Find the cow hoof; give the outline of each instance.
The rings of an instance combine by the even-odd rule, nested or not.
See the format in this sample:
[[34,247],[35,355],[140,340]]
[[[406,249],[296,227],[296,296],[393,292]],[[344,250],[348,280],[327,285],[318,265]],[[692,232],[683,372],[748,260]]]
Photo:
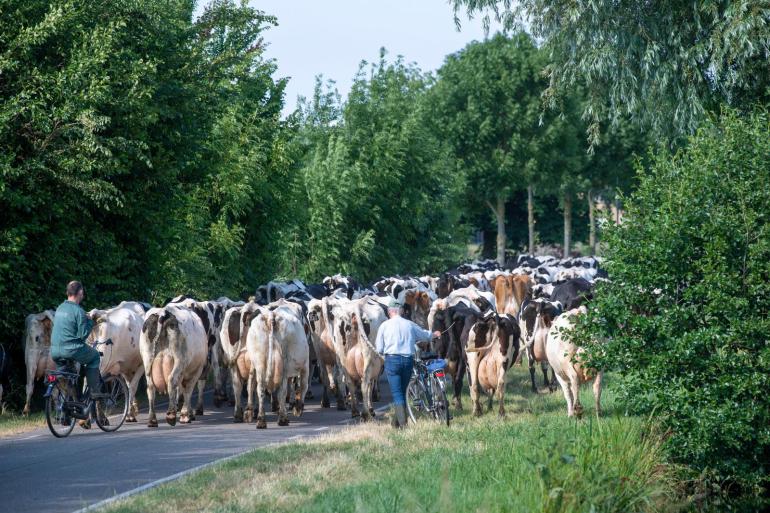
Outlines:
[[245,422],[250,423],[253,421],[254,417],[253,410],[249,409],[248,409],[243,413],[243,418]]
[[267,424],[265,420],[266,419],[258,419],[256,425],[256,429],[265,429],[267,428]]
[[197,417],[198,415],[203,416],[204,414],[203,408],[197,408],[194,412],[194,413]]
[[345,411],[347,408],[344,402],[345,401],[341,401],[337,403],[337,410],[340,411]]
[[30,412],[30,408],[29,407],[25,407],[22,412],[22,415],[26,417],[29,416]]
[[132,415],[130,415],[126,417],[125,422],[132,423],[136,423],[137,421],[136,417]]
[[158,424],[157,419],[150,419],[148,422],[147,427],[152,428],[157,428],[158,426]]
[[353,410],[351,413],[351,418],[357,418],[361,416],[360,412],[356,411],[358,410]]
[[286,417],[281,417],[283,418],[279,418],[277,424],[282,427],[290,425],[289,424],[289,419]]
[[294,416],[299,418],[302,414],[304,410],[304,403],[302,402],[296,402],[293,411]]
[[244,422],[244,415],[242,410],[239,409],[234,412],[233,419],[234,423],[240,423]]
[[191,423],[194,418],[193,416],[182,414],[184,415],[181,415],[179,420],[180,424],[187,424]]
[[330,406],[330,401],[327,399],[323,399],[321,402],[321,407],[324,408],[329,408]]
[[177,419],[176,415],[174,414],[167,414],[166,417],[166,421],[169,425],[174,426],[176,425]]
[[314,399],[314,395],[310,389],[308,389],[305,396],[305,400],[310,400]]
[[482,412],[481,409],[474,409],[473,414],[476,417],[480,417],[482,416]]

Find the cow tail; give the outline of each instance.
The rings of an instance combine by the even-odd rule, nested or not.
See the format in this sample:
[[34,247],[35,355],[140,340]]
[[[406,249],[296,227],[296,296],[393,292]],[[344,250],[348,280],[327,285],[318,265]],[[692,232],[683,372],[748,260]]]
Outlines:
[[275,336],[274,332],[276,325],[274,312],[270,312],[266,314],[267,320],[268,342],[267,369],[267,374],[266,372],[268,386],[272,383],[274,370],[273,359]]

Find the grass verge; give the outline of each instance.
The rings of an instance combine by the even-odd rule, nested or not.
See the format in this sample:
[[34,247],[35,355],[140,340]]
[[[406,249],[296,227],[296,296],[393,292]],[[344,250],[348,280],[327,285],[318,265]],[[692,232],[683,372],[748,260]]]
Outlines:
[[[667,464],[658,438],[650,433],[642,419],[624,416],[616,407],[611,389],[606,391],[603,402],[606,416],[599,420],[588,417],[580,421],[567,419],[562,393],[534,394],[528,391],[528,373],[519,367],[513,370],[507,398],[508,417],[500,420],[492,411],[477,419],[464,412],[456,415],[451,428],[425,423],[399,432],[382,423],[354,426],[341,432],[308,441],[257,450],[112,505],[105,512],[204,512],[346,512],[437,511],[541,512],[606,511],[641,512],[678,510],[677,469]],[[584,391],[583,404],[592,404],[589,391]]]
[[25,416],[10,412],[0,413],[0,438],[4,438],[9,437],[35,429],[40,428],[45,426],[45,417],[43,412],[32,413],[28,416]]

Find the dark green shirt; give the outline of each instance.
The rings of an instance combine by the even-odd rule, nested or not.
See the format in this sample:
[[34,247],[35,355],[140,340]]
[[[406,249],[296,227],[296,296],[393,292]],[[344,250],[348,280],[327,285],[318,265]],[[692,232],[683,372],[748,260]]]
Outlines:
[[87,317],[85,311],[76,303],[66,300],[57,309],[55,313],[52,333],[51,338],[51,355],[53,358],[70,356],[84,345],[89,334],[93,326],[93,321]]

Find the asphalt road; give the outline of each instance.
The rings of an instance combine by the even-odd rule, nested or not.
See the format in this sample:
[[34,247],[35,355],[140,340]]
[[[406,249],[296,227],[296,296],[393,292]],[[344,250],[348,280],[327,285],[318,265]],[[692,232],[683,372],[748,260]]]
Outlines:
[[[160,426],[154,430],[146,427],[146,408],[142,410],[138,424],[125,424],[117,433],[104,433],[96,427],[88,431],[76,426],[69,438],[57,439],[45,428],[0,440],[0,513],[47,512],[71,512],[162,478],[232,455],[270,444],[328,433],[351,423],[350,411],[337,411],[332,400],[332,409],[320,409],[321,387],[317,383],[311,387],[316,399],[308,401],[303,416],[298,419],[289,414],[289,427],[277,427],[275,414],[268,413],[268,429],[256,430],[254,423],[233,424],[232,407],[213,408],[210,391],[205,396],[205,414],[191,424],[171,426],[165,424],[165,406],[156,409]],[[376,409],[385,406],[389,400],[389,389],[383,378],[380,388],[384,400],[374,404]]]

